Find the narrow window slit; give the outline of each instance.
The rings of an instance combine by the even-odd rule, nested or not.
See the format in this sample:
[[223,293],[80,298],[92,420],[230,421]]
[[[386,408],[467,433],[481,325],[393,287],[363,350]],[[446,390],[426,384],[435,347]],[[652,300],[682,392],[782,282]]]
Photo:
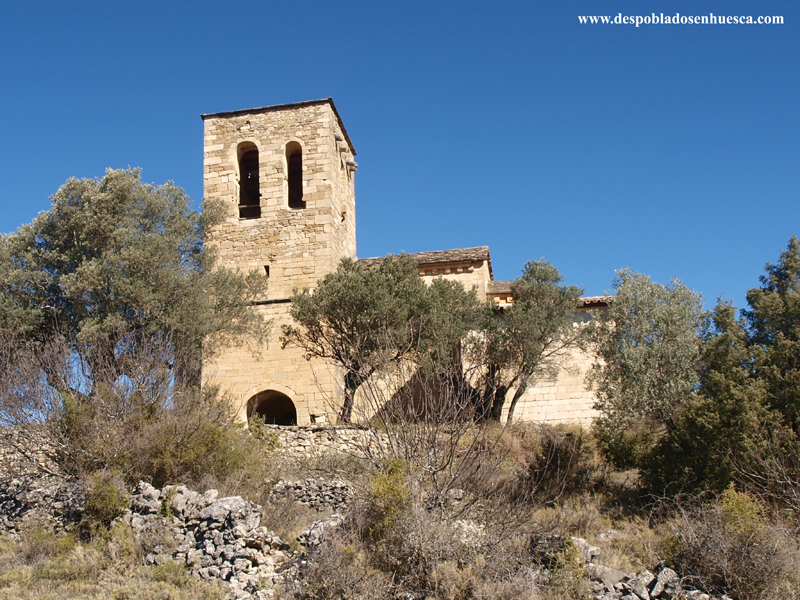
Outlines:
[[288,204],[290,208],[306,208],[306,203],[303,199],[302,148],[298,142],[289,142],[286,147],[287,172],[288,190]]
[[251,144],[242,144],[239,149],[239,177],[240,181],[239,216],[244,219],[257,218],[261,216],[259,181],[259,161],[258,150]]

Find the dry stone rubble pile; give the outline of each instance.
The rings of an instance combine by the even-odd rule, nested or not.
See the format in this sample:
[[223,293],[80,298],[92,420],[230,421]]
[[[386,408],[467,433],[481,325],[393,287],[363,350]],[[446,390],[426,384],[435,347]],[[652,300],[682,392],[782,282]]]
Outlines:
[[219,499],[217,490],[208,490],[202,495],[183,486],[168,486],[161,490],[141,481],[132,497],[131,509],[121,518],[139,534],[157,528],[165,520],[172,530],[178,545],[172,548],[164,546],[147,555],[146,561],[151,564],[159,564],[172,560],[185,564],[197,577],[225,582],[233,598],[265,598],[271,596],[271,586],[284,581],[279,569],[292,556],[287,542],[260,525],[262,511],[260,506],[236,496]]
[[31,475],[20,475],[16,477],[0,477],[0,533],[5,533],[15,537],[19,525],[26,521],[36,520],[48,522],[58,529],[71,522],[76,522],[82,518],[85,491],[79,483],[54,477],[39,477]]
[[329,509],[336,511],[346,507],[355,492],[354,488],[342,480],[327,480],[322,477],[317,479],[307,479],[303,481],[293,481],[279,480],[272,490],[271,497],[275,499],[292,499],[298,503],[315,509],[319,511]]
[[[627,573],[593,562],[602,555],[601,549],[588,543],[585,539],[577,537],[566,538],[556,535],[550,536],[533,536],[531,540],[531,553],[534,561],[546,569],[551,569],[557,566],[560,557],[568,553],[570,543],[579,553],[585,575],[590,581],[593,600],[731,600],[727,595],[717,599],[689,585],[673,570],[660,563],[653,572],[646,570],[639,573]],[[601,539],[621,536],[620,532],[613,531],[599,535]]]

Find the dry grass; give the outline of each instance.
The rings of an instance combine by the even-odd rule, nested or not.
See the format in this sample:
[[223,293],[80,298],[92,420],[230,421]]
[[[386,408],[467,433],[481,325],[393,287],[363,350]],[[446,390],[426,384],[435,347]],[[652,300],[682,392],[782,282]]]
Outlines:
[[[326,454],[289,458],[277,452],[262,455],[272,476],[290,479],[343,478],[358,490],[345,525],[320,548],[306,554],[304,598],[371,600],[403,596],[442,600],[583,600],[589,595],[582,568],[569,548],[544,571],[531,554],[531,534],[554,534],[583,537],[602,551],[596,562],[627,573],[638,572],[664,561],[699,587],[715,593],[727,592],[739,600],[786,599],[798,597],[800,551],[797,534],[782,525],[759,500],[731,491],[719,499],[661,503],[656,512],[643,496],[635,473],[614,473],[606,469],[590,435],[571,428],[517,427],[503,429],[490,425],[500,441],[492,491],[472,498],[460,509],[453,500],[431,506],[422,476],[406,465],[388,462],[382,467],[349,455]],[[117,525],[87,543],[31,525],[23,531],[20,542],[0,537],[0,598],[113,598],[119,600],[222,598],[220,588],[195,580],[180,566],[143,567],[143,557],[149,548],[169,542],[169,530],[155,530],[135,541],[129,528]],[[295,537],[312,522],[330,515],[283,499],[269,498],[272,480],[224,478],[207,474],[202,481],[226,494],[241,494],[264,505],[263,524],[291,543],[293,550],[302,551]]]
[[181,565],[170,563],[155,567],[145,567],[142,563],[142,548],[134,538],[130,528],[117,524],[106,536],[87,543],[78,540],[70,534],[55,533],[35,524],[30,524],[22,530],[19,541],[0,537],[0,600],[54,599],[121,600],[150,600],[156,598],[170,600],[190,600],[194,599],[223,600],[222,590],[218,586],[195,579]]

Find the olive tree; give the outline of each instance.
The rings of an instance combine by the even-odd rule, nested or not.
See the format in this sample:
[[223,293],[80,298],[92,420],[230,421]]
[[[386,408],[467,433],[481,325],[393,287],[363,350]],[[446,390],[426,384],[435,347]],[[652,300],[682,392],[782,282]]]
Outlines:
[[564,285],[562,276],[552,264],[543,260],[527,262],[519,278],[510,283],[514,302],[510,307],[500,309],[490,304],[486,309],[481,339],[485,342],[478,360],[485,363],[479,412],[479,418],[500,419],[510,390],[514,390],[509,407],[507,421],[512,422],[517,403],[534,381],[555,377],[569,351],[583,345],[583,332],[575,325],[574,318],[583,289],[576,286]]
[[223,216],[218,206],[206,206],[202,213],[193,210],[184,191],[170,183],[158,186],[143,183],[138,170],[108,171],[102,179],[68,180],[52,198],[52,207],[13,233],[0,237],[0,425],[13,428],[14,447],[41,469],[38,453],[43,453],[68,472],[78,475],[102,468],[118,470],[135,481],[137,477],[173,478],[234,470],[238,442],[245,440],[228,403],[210,388],[199,390],[201,362],[224,343],[258,343],[266,334],[268,325],[252,304],[265,290],[266,278],[257,274],[244,274],[216,267],[212,250],[206,242],[208,231]]
[[342,260],[336,271],[325,275],[314,290],[296,290],[292,297],[290,313],[296,324],[282,326],[282,346],[294,345],[303,349],[308,359],[314,357],[332,361],[343,370],[343,402],[340,417],[343,422],[351,422],[355,395],[359,387],[380,368],[387,364],[398,361],[417,348],[426,292],[425,285],[419,277],[416,263],[404,254],[397,257],[389,255],[376,269],[368,269],[358,262],[348,258]]
[[701,347],[700,333],[706,322],[701,296],[676,279],[665,285],[652,282],[648,276],[625,269],[619,272],[613,283],[614,293],[604,320],[596,328],[595,347],[597,360],[594,365],[591,379],[595,386],[598,408],[604,418],[623,428],[628,424],[644,422],[656,430],[664,426],[669,431],[674,429],[676,412],[689,398],[699,382],[698,370]]
[[103,368],[111,379],[126,374],[124,356],[133,352],[166,352],[176,378],[182,383],[199,384],[201,354],[212,355],[220,344],[261,340],[266,335],[268,323],[253,309],[252,301],[265,291],[266,278],[255,273],[246,275],[214,266],[214,253],[205,242],[207,231],[223,217],[219,205],[207,205],[202,213],[193,210],[185,192],[171,183],[158,186],[142,183],[139,170],[108,170],[103,179],[69,179],[52,198],[52,207],[15,232],[0,237],[0,333],[17,336],[19,343],[37,352],[58,338],[66,340],[91,377]]
[[678,417],[694,396],[700,381],[699,373],[702,344],[701,332],[705,329],[707,320],[700,295],[675,278],[667,285],[652,282],[648,276],[625,269],[619,272],[613,283],[613,295],[603,319],[593,324],[593,347],[596,360],[586,380],[594,387],[600,416],[595,423],[595,429],[605,443],[611,459],[620,467],[644,467],[658,453],[656,449],[664,437],[675,438],[678,427]]

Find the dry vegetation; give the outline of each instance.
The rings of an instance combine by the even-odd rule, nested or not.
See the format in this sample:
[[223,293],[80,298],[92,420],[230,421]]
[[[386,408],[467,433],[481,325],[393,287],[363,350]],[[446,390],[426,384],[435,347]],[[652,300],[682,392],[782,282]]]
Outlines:
[[[335,454],[290,458],[274,450],[274,441],[235,427],[226,434],[241,437],[236,446],[260,443],[259,458],[221,475],[212,471],[195,478],[193,469],[182,467],[194,485],[215,484],[223,494],[239,494],[265,505],[263,524],[294,544],[292,550],[304,551],[294,538],[313,521],[328,515],[286,500],[270,499],[268,492],[276,478],[328,477],[348,479],[358,490],[344,526],[304,558],[302,598],[374,598],[409,597],[447,600],[490,599],[584,599],[590,594],[577,549],[569,542],[547,554],[537,551],[532,541],[549,535],[580,536],[601,548],[600,563],[626,572],[641,571],[665,561],[700,588],[740,600],[797,597],[799,552],[796,520],[779,515],[754,497],[731,489],[718,497],[659,500],[642,496],[634,474],[611,471],[591,433],[579,428],[524,425],[504,428],[483,424],[482,439],[491,441],[491,472],[460,479],[461,486],[442,496],[432,478],[401,457],[385,456],[379,464],[353,455]],[[82,526],[59,534],[33,522],[24,526],[17,541],[6,537],[0,546],[0,598],[222,598],[222,592],[214,585],[196,580],[175,563],[146,568],[143,558],[152,545],[170,543],[167,529],[159,539],[135,539],[129,528],[113,520],[126,503],[124,477],[105,469],[88,479],[87,515]],[[287,588],[276,592],[290,598],[295,592]],[[461,445],[468,460],[473,444]],[[456,450],[451,459],[457,465],[463,455]],[[161,443],[160,435],[151,437],[153,444]]]

